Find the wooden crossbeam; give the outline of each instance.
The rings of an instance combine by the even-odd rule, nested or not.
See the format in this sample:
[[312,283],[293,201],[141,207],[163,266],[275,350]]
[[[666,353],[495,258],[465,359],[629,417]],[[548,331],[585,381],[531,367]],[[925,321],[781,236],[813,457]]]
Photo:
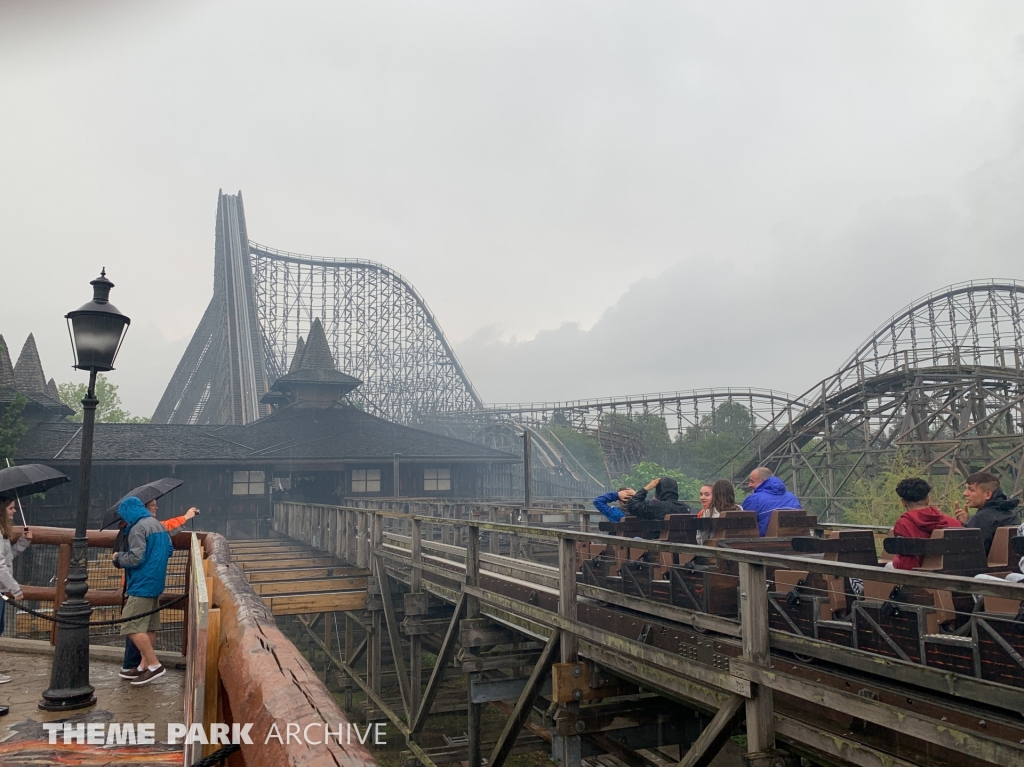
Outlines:
[[460,593],[448,628],[435,662],[431,675],[421,701],[419,709],[409,729],[412,734],[418,733],[424,726],[431,707],[444,677],[444,670],[450,661],[455,649],[459,632],[459,623],[466,610],[467,597],[465,593]]
[[745,706],[745,699],[738,695],[732,695],[719,710],[678,764],[677,767],[707,767],[715,757],[729,738]]
[[390,585],[382,557],[378,556],[375,559],[377,584],[384,607],[385,621],[391,647],[393,660],[397,673],[400,693],[407,720],[411,718],[412,712],[410,703],[411,697],[402,648],[391,593]]
[[544,678],[554,660],[554,654],[559,645],[562,633],[556,629],[549,638],[522,691],[488,760],[488,767],[502,767],[505,760],[511,753],[517,737],[523,725],[530,716],[534,702],[540,691]]

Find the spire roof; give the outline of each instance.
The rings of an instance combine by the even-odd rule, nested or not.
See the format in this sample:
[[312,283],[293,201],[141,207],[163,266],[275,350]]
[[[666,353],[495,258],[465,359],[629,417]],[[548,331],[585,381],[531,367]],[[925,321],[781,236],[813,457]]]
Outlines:
[[13,366],[9,355],[6,343],[2,335],[0,335],[0,391],[13,390],[16,388]]
[[321,370],[338,371],[320,319],[316,318],[312,323],[298,370]]
[[295,351],[288,370],[289,373],[294,373],[299,369],[302,363],[304,352],[306,347],[304,339],[300,336],[297,341]]
[[276,380],[261,402],[279,407],[285,407],[299,402],[328,404],[337,402],[344,396],[362,383],[359,379],[338,371],[321,320],[316,317],[304,342],[300,337],[296,345],[296,350],[287,373]]
[[23,394],[31,399],[41,396],[46,396],[46,380],[42,368],[34,336],[30,333],[22,349],[17,362],[14,367],[14,376],[17,389]]

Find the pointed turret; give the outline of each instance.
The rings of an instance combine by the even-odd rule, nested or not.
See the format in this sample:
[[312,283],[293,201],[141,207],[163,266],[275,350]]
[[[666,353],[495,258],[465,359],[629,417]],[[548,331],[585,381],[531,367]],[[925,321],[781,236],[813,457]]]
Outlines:
[[313,322],[308,335],[299,369],[304,370],[322,370],[337,371],[336,365],[320,319],[316,318]]
[[293,357],[290,364],[288,372],[293,373],[297,371],[301,366],[305,349],[305,342],[301,335],[298,339]]
[[53,399],[57,401],[61,401],[59,390],[53,378],[48,381],[46,388],[46,393]]
[[6,343],[2,335],[0,335],[0,392],[14,391],[16,387],[13,368]]
[[260,401],[275,408],[289,407],[297,403],[312,403],[316,406],[328,406],[339,401],[347,394],[362,383],[359,379],[338,371],[321,321],[318,317],[313,322],[305,341],[299,339],[288,373],[275,381],[271,389]]
[[14,367],[14,374],[16,386],[20,392],[31,399],[47,396],[46,381],[41,364],[34,336],[30,333],[22,349],[17,362]]

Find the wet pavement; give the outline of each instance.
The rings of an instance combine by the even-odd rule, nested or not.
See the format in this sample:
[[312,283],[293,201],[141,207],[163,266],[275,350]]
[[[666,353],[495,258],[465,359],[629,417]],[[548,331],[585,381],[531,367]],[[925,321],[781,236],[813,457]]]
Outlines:
[[[183,702],[185,675],[183,670],[169,668],[164,676],[144,686],[133,686],[118,676],[120,662],[95,658],[90,659],[90,682],[95,688],[97,704],[90,708],[61,714],[41,711],[37,706],[43,692],[49,685],[52,655],[45,653],[16,653],[3,648],[0,652],[0,672],[14,677],[10,683],[0,685],[0,703],[11,707],[8,715],[0,718],[0,764],[4,767],[23,767],[55,764],[88,767],[103,765],[153,765],[182,764],[182,747],[165,745],[167,722],[182,722],[184,718]],[[105,733],[109,724],[154,723],[156,744],[152,745],[92,745],[76,743],[63,744],[63,735],[58,734],[56,745],[49,745],[49,733],[42,727],[45,722],[103,723]]]

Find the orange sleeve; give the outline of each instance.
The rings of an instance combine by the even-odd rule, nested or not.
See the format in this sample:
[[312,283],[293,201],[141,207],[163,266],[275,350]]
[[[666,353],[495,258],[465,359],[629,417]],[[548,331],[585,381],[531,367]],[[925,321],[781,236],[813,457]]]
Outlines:
[[185,515],[176,517],[162,521],[165,530],[169,532],[185,524],[186,520]]

